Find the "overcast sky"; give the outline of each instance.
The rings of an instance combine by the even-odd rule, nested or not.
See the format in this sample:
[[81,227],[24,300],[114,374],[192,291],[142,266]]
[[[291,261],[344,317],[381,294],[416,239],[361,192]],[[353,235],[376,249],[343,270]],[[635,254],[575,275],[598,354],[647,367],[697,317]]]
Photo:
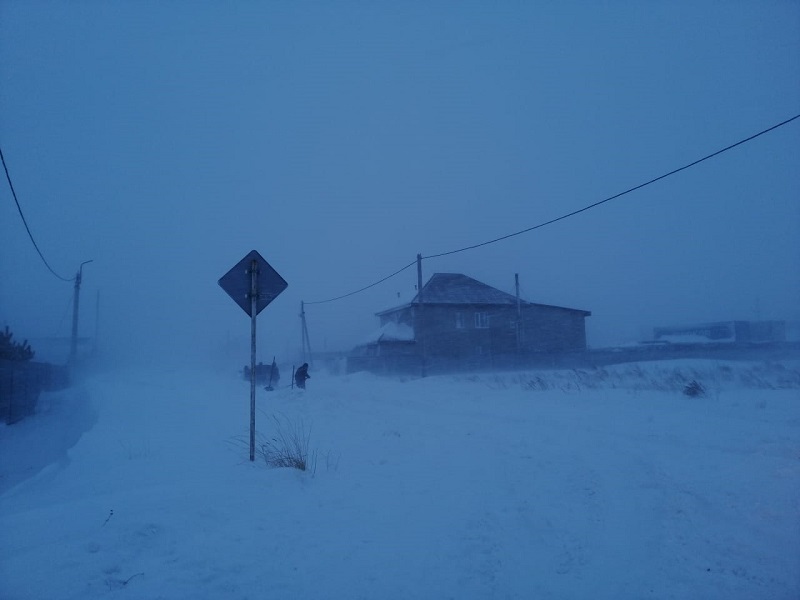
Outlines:
[[[260,355],[289,357],[300,345],[299,303],[326,300],[371,284],[423,256],[447,252],[531,227],[647,181],[800,113],[800,2],[682,2],[34,2],[0,0],[0,144],[30,230],[53,271],[70,280],[84,260],[81,335],[94,335],[96,298],[100,295],[100,347],[150,356],[165,348],[174,356],[210,355],[227,347],[249,361],[249,317],[217,286],[217,280],[249,251],[256,248],[290,285],[258,318]],[[588,342],[595,346],[648,338],[653,326],[733,319],[800,319],[800,124],[800,119],[700,165],[557,224],[478,249],[423,261],[424,280],[435,272],[461,272],[513,294],[516,272],[526,300],[589,310]],[[72,286],[50,274],[30,241],[5,181],[0,191],[0,326],[8,324],[19,338],[70,335]],[[345,349],[378,325],[374,315],[416,284],[415,267],[360,295],[306,308],[313,349]]]

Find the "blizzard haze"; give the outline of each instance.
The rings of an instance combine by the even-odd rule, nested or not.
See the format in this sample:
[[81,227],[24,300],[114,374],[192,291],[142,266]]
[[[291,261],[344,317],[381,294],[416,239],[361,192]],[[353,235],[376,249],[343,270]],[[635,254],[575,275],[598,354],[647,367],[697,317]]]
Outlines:
[[[372,284],[416,259],[491,240],[571,212],[675,169],[798,114],[800,105],[800,5],[795,2],[545,3],[427,2],[423,3],[7,2],[0,4],[0,143],[24,216],[51,269],[70,280],[84,260],[80,334],[93,337],[99,293],[98,346],[108,354],[130,359],[212,357],[241,351],[243,365],[250,351],[248,318],[217,285],[217,280],[251,249],[259,250],[290,286],[259,318],[259,352],[288,356],[300,346],[299,303],[326,300]],[[510,293],[519,272],[524,299],[593,311],[586,323],[590,347],[648,338],[654,326],[734,319],[800,319],[799,120],[697,166],[557,224],[487,246],[423,262],[424,280],[435,272],[461,272]],[[53,277],[35,252],[5,181],[0,192],[0,326],[8,325],[20,340],[70,335],[72,284]],[[377,287],[340,301],[306,307],[313,350],[345,350],[378,324],[373,314],[416,285],[413,267]]]

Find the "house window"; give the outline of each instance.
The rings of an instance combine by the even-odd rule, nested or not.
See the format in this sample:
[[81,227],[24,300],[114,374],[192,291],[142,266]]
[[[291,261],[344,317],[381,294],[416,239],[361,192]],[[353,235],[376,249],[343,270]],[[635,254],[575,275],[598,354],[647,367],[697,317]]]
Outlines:
[[465,327],[464,318],[464,314],[460,312],[456,312],[455,315],[455,327],[458,329],[462,329]]
[[475,328],[489,328],[489,320],[488,313],[484,312],[475,312],[474,318]]

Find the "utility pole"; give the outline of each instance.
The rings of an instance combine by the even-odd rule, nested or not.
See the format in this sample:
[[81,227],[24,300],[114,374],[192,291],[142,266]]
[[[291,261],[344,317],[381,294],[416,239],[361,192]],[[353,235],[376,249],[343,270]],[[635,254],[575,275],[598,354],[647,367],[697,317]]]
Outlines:
[[92,259],[81,263],[78,271],[75,277],[73,307],[72,335],[71,338],[70,363],[74,365],[77,358],[78,326],[79,312],[80,287],[82,278],[82,269],[83,265],[92,262]]
[[522,327],[521,308],[520,297],[519,274],[515,273],[516,302],[517,310],[516,334],[517,340],[517,350],[518,354],[521,353],[522,347]]
[[97,289],[96,298],[95,323],[94,341],[93,348],[93,354],[97,355],[99,348],[98,335],[99,331],[100,311],[100,291]]
[[417,253],[417,260],[418,290],[418,303],[415,333],[416,339],[420,346],[421,366],[421,376],[426,378],[426,355],[423,313],[422,264],[422,258],[420,253]]
[[309,362],[313,368],[313,361],[305,314],[304,305],[304,301],[301,301],[301,310],[300,314],[301,320],[302,350],[303,358],[304,362]]

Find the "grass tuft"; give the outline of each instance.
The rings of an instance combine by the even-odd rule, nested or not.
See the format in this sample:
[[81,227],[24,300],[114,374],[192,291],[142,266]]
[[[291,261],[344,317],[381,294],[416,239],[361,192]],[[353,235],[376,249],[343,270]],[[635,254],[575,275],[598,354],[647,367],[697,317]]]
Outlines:
[[309,450],[310,446],[310,428],[307,428],[303,420],[293,422],[285,416],[281,417],[272,414],[271,419],[274,430],[273,436],[260,444],[259,453],[267,465],[274,468],[292,468],[302,471],[308,471],[314,474],[316,470],[317,452]]

